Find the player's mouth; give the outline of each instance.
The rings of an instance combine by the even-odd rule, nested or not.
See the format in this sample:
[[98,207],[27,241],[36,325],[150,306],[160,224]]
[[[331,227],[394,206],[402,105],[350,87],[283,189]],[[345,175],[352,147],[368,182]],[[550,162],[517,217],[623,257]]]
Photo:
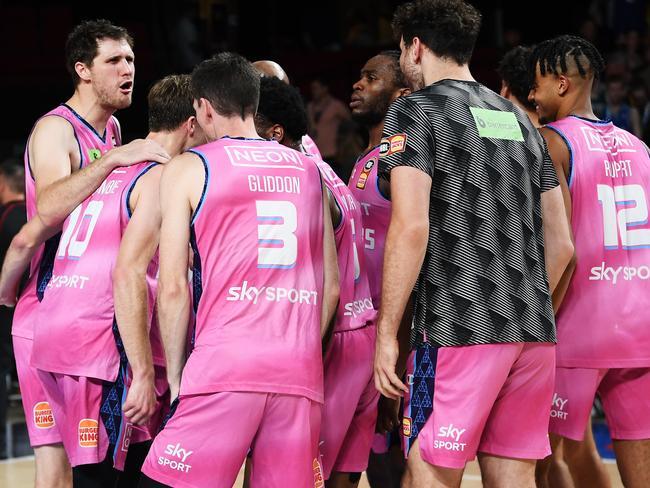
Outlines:
[[350,109],[354,109],[360,106],[363,102],[363,100],[359,97],[354,95],[351,97],[351,101],[349,104]]
[[121,84],[120,84],[119,88],[122,94],[129,94],[132,92],[133,88],[133,81],[129,80],[130,81],[126,81]]

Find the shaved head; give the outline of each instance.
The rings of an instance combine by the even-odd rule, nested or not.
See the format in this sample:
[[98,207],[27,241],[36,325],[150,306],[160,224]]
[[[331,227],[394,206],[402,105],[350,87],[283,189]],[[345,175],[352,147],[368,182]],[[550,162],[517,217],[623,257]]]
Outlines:
[[287,74],[279,64],[273,61],[269,60],[260,60],[252,63],[254,68],[263,76],[275,77],[288,84],[290,83]]

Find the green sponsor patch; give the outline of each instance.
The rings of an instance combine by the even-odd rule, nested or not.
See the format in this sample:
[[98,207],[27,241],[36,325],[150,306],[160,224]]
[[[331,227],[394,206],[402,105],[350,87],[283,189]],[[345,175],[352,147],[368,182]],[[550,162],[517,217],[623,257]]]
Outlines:
[[102,154],[101,155],[101,150],[97,149],[89,149],[88,154],[90,163],[91,162],[92,162],[100,158],[101,158]]
[[473,107],[469,107],[474,118],[478,132],[481,137],[520,141],[524,141],[524,139],[518,122],[514,113],[479,108]]

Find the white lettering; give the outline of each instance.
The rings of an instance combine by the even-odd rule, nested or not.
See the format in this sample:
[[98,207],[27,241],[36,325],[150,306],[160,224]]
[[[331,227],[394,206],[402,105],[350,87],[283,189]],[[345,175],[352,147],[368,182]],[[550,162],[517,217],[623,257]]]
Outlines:
[[260,287],[249,285],[249,281],[244,281],[241,286],[234,286],[229,288],[228,292],[227,301],[247,301],[256,304],[261,299],[271,302],[277,302],[286,301],[293,303],[311,305],[317,305],[318,292],[311,290],[266,286]]
[[591,281],[610,281],[614,285],[616,285],[620,278],[626,281],[630,281],[635,279],[646,280],[650,279],[650,266],[642,265],[643,266],[633,267],[625,266],[611,267],[607,266],[605,262],[601,262],[599,266],[592,267],[588,279]]

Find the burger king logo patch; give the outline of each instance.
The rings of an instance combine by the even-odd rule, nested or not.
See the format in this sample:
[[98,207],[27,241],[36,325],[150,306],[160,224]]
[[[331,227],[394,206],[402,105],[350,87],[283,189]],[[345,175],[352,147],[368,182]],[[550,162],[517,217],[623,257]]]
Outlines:
[[406,134],[396,134],[390,137],[382,139],[380,143],[380,157],[386,157],[396,153],[403,152],[406,146],[407,136]]
[[33,409],[34,423],[38,429],[47,429],[53,427],[55,423],[52,411],[48,402],[39,402],[34,405]]
[[78,431],[79,445],[82,447],[97,447],[98,443],[98,422],[93,419],[82,419],[79,423],[78,427]]
[[403,429],[403,434],[406,438],[411,436],[411,420],[409,417],[405,417],[404,416],[402,425]]
[[363,168],[359,176],[356,184],[356,188],[361,190],[365,189],[368,178],[371,171],[373,167],[376,162],[376,158],[371,158],[365,163]]
[[322,474],[322,471],[320,463],[317,458],[314,458],[312,466],[313,467],[314,479],[314,488],[323,488],[324,486],[324,482]]

